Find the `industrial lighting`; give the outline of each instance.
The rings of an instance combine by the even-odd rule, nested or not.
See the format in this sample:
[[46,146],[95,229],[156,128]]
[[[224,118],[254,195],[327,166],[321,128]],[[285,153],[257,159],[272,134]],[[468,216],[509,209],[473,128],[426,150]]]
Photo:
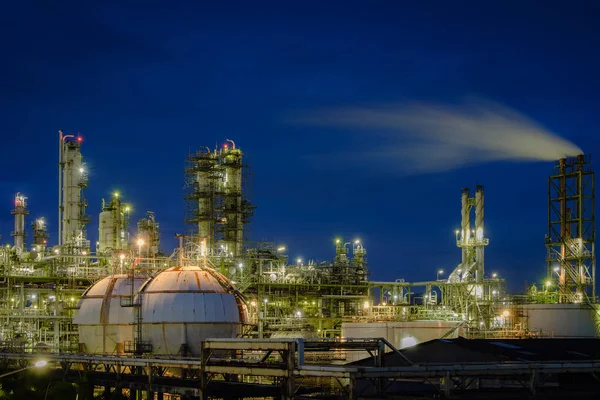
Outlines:
[[497,293],[496,289],[495,291],[494,289],[492,292],[493,295],[496,295]]
[[369,302],[367,301],[365,301],[363,305],[364,310],[365,309],[368,309],[369,307]]
[[278,253],[279,252],[282,252],[286,250],[286,247],[285,246],[281,246],[277,248]]
[[505,317],[508,317],[510,315],[508,310],[504,310],[502,315]]
[[493,278],[497,278],[497,273],[493,273],[492,276]]
[[59,249],[56,249],[54,250],[55,254],[59,254]]
[[138,239],[137,241],[137,245],[139,246],[143,246],[144,244],[144,240],[142,239]]
[[125,254],[120,254],[119,256],[120,260],[124,260],[125,256]]
[[268,298],[265,298],[264,301],[265,304],[268,303],[269,299],[268,301]]
[[335,243],[338,244],[340,243],[340,239],[339,238],[335,240]]
[[36,299],[36,295],[34,294],[30,297],[32,297],[32,299]]
[[87,252],[86,251],[82,251],[82,255],[87,255]]
[[129,206],[128,205],[125,209],[125,212],[130,212],[130,210],[131,210]]
[[548,287],[552,286],[552,281],[548,280],[549,281],[546,281],[545,285]]
[[239,263],[238,266],[239,268],[243,268],[243,263]]
[[47,361],[45,360],[41,360],[34,363],[35,368],[36,367],[39,368],[43,367],[47,365]]
[[552,270],[557,273],[560,271],[560,267],[556,267]]
[[114,197],[117,198],[119,197],[119,192],[116,192],[116,190],[113,194]]
[[79,172],[83,174],[84,172],[84,168],[79,168]]
[[302,263],[302,259],[301,258],[297,258],[297,260],[296,260],[298,264],[301,264]]
[[360,240],[358,238],[356,241],[355,239],[355,244],[358,244],[356,245],[360,244]]
[[251,306],[255,307],[253,306],[256,306],[256,302],[255,301],[251,301],[250,305],[251,303]]
[[301,311],[297,311],[296,314],[297,317],[300,318],[302,317],[302,313]]

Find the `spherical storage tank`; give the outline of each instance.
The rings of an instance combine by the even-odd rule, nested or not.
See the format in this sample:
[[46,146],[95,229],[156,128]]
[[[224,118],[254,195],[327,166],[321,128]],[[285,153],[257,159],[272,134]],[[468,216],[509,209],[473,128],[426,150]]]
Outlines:
[[[131,297],[131,287],[132,281],[131,276],[123,275],[115,275],[104,278],[86,290],[79,301],[77,306],[78,310],[73,319],[73,323],[78,325],[80,349],[89,353],[123,353],[125,341],[133,341],[133,330],[134,312],[132,307],[123,307]],[[134,292],[138,290],[147,279],[147,277],[136,276],[133,280]]]
[[[196,267],[174,267],[163,271],[148,281],[141,277],[134,279],[135,298],[141,303],[140,321],[142,328],[142,342],[151,344],[153,353],[162,354],[187,354],[198,355],[200,351],[200,342],[207,338],[232,338],[241,333],[242,324],[247,320],[245,306],[240,298],[234,292],[226,278],[214,271]],[[91,353],[122,353],[125,341],[134,341],[134,331],[136,322],[134,309],[120,299],[131,294],[131,278],[124,275],[116,275],[103,279],[86,291],[78,304],[79,309],[73,321],[78,325],[80,344],[84,351]]]
[[142,324],[143,340],[152,344],[152,352],[160,354],[176,354],[184,352],[199,355],[201,350],[200,342],[208,338],[234,338],[240,334],[242,325],[246,318],[245,306],[239,298],[227,287],[228,283],[225,277],[215,272],[197,267],[173,267],[162,272],[143,287],[142,316]]

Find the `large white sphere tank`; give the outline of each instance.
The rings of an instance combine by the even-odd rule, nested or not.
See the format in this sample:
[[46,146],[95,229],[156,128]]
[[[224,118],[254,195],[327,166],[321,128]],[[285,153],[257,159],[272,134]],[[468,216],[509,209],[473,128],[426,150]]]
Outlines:
[[133,341],[134,321],[134,307],[122,307],[131,302],[131,286],[133,281],[133,289],[135,294],[148,277],[137,276],[133,277],[126,275],[113,275],[102,279],[88,289],[82,296],[77,305],[77,311],[73,319],[73,323],[78,326],[80,349],[88,353],[122,354],[124,350],[124,342]]
[[142,325],[143,341],[151,343],[153,353],[166,354],[199,355],[201,351],[201,341],[210,338],[234,338],[240,334],[242,326],[246,319],[244,303],[228,287],[226,278],[213,271],[209,271],[198,267],[173,267],[161,272],[142,288]]

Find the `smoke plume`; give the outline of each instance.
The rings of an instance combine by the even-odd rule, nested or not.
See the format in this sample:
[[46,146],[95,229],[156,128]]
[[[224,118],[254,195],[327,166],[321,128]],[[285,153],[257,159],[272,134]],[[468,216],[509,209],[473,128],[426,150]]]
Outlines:
[[302,121],[310,124],[346,128],[368,134],[363,142],[381,141],[385,144],[372,146],[367,144],[355,153],[343,153],[339,156],[346,161],[354,160],[361,163],[382,164],[397,171],[409,174],[439,172],[473,164],[500,161],[547,161],[580,154],[582,150],[572,143],[547,130],[539,124],[516,111],[493,102],[479,100],[456,106],[418,103],[387,107],[369,108],[349,108],[333,109],[313,114]]

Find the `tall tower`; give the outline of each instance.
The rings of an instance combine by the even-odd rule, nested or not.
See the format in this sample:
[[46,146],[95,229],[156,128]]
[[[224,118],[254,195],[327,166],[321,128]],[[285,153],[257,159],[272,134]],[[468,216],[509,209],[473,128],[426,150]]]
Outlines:
[[138,233],[137,238],[142,240],[144,244],[140,249],[141,252],[141,256],[147,258],[156,256],[159,251],[160,236],[159,235],[159,224],[156,222],[154,213],[150,211],[147,211],[146,216],[138,221],[137,228],[138,226]]
[[46,246],[49,235],[47,231],[47,226],[44,218],[39,218],[34,221],[31,225],[33,232],[33,240],[34,240],[33,244],[37,252],[43,254]]
[[99,216],[99,236],[97,248],[97,253],[104,253],[116,250],[128,249],[129,239],[128,234],[126,229],[129,222],[130,207],[122,203],[118,192],[114,192],[111,201],[107,204],[102,199],[102,211]]
[[244,167],[242,150],[238,149],[233,141],[227,139],[228,143],[212,152],[207,147],[205,151],[198,151],[188,157],[186,169],[186,222],[196,227],[200,245],[200,254],[211,256],[230,257],[240,257],[243,251],[244,225],[249,221],[253,208],[243,195],[243,171]]
[[[489,239],[484,237],[484,190],[482,185],[476,185],[475,197],[470,197],[470,188],[463,188],[461,196],[461,230],[456,232],[457,247],[461,248],[461,264],[449,275],[449,282],[468,281],[482,282],[484,277],[484,249],[489,243]],[[474,207],[475,211],[475,225],[473,230],[471,222],[471,215]]]
[[82,251],[89,248],[89,243],[86,239],[85,225],[89,222],[89,218],[85,213],[87,202],[84,197],[82,192],[87,186],[87,174],[80,150],[82,138],[80,136],[68,135],[63,135],[63,131],[59,131],[59,245],[66,246],[73,249],[79,249],[76,252]]
[[559,298],[560,303],[591,301],[595,301],[595,202],[594,173],[591,166],[591,156],[582,154],[578,156],[560,159],[556,164],[557,174],[549,177],[548,192],[548,234],[546,238],[547,254],[547,268],[548,280],[558,282]]
[[243,222],[244,212],[242,194],[242,153],[240,149],[237,149],[233,141],[228,139],[229,146],[225,145],[221,150],[220,156],[222,169],[221,179],[218,180],[219,186],[218,190],[223,196],[223,210],[221,219],[222,243],[226,249],[236,257],[242,255],[243,239]]
[[18,192],[15,196],[15,208],[11,212],[12,215],[14,215],[14,230],[11,234],[14,238],[14,247],[17,254],[21,254],[25,247],[25,216],[30,214],[26,203],[27,198]]

